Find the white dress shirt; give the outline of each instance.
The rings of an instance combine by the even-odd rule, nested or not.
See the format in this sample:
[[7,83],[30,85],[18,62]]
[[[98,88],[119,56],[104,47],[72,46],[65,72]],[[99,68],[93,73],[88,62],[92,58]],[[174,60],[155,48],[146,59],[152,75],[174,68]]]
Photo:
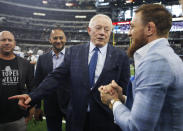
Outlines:
[[64,60],[65,51],[65,47],[61,52],[60,51],[57,57],[54,51],[52,51],[53,68],[53,69],[57,68]]

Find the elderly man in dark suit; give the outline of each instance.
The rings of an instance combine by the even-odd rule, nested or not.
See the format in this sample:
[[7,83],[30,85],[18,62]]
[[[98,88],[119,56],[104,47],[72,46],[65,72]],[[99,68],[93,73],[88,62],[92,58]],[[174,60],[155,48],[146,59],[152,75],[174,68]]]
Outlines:
[[[105,85],[109,83],[114,80],[120,85],[125,88],[127,86],[129,79],[129,61],[127,56],[123,50],[114,47],[108,43],[112,29],[112,23],[111,19],[107,16],[102,14],[98,14],[93,17],[90,21],[88,29],[88,32],[90,36],[90,41],[88,44],[78,45],[72,47],[67,50],[64,61],[62,65],[51,73],[47,77],[33,93],[16,96],[9,98],[12,99],[19,99],[19,105],[24,107],[28,107],[30,102],[33,102],[40,99],[49,94],[60,85],[61,86],[67,82],[70,83],[70,94],[71,94],[68,111],[68,130],[73,131],[120,131],[120,128],[114,123],[113,114],[107,106],[103,105],[100,99],[100,94],[98,89],[101,85]],[[69,78],[69,81],[65,80]]]

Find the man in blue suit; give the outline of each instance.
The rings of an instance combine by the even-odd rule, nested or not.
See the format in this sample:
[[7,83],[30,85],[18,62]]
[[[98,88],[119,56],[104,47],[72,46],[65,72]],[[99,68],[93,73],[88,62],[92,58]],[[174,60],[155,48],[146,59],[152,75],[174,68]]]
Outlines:
[[65,56],[64,63],[60,67],[56,69],[51,73],[47,77],[33,93],[27,94],[12,97],[9,99],[19,99],[19,105],[24,107],[28,107],[29,102],[39,100],[54,90],[60,85],[65,84],[67,78],[69,78],[70,90],[71,95],[68,110],[68,130],[73,131],[120,131],[120,128],[114,123],[113,114],[111,110],[107,106],[102,104],[98,90],[101,85],[105,85],[109,83],[114,79],[117,83],[125,89],[128,83],[129,79],[129,61],[127,56],[123,50],[114,47],[108,43],[109,41],[112,29],[112,23],[111,19],[107,16],[102,14],[98,14],[93,17],[90,21],[88,29],[88,32],[90,36],[90,43],[86,44],[79,45],[69,48]]
[[183,131],[183,76],[182,78],[183,70],[183,62],[170,46],[167,39],[172,23],[172,15],[166,8],[161,5],[153,4],[147,4],[140,7],[135,11],[136,13],[131,23],[131,27],[129,33],[132,40],[132,46],[130,47],[128,52],[129,56],[134,57],[135,65],[135,78],[132,83],[133,87],[133,97],[134,99],[131,111],[119,100],[119,94],[117,91],[120,87],[113,81],[110,85],[99,88],[101,94],[101,98],[103,102],[111,107],[113,111],[116,123],[120,126],[122,130],[127,131]]
[[[36,87],[43,81],[46,76],[56,68],[63,62],[66,49],[64,48],[66,41],[66,37],[62,29],[56,28],[51,31],[50,36],[49,42],[52,44],[52,50],[49,52],[43,55],[39,56],[39,57],[36,68],[35,77],[35,83]],[[47,126],[48,131],[61,131],[62,129],[62,120],[66,115],[66,109],[68,104],[69,96],[69,90],[68,83],[65,83],[67,84],[62,86],[65,88],[58,88],[55,92],[48,96],[44,99],[44,110],[46,118]],[[40,110],[40,103],[39,106],[38,105],[37,110]]]

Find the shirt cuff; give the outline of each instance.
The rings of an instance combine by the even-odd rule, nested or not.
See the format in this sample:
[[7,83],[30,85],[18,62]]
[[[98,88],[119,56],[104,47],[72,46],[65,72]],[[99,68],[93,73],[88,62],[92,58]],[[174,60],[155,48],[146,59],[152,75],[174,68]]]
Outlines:
[[122,102],[120,101],[116,101],[115,103],[114,101],[113,108],[113,113],[114,111],[118,105],[122,104]]
[[[112,110],[113,108],[113,113],[114,115],[114,111],[117,107],[117,106],[122,104],[122,102],[121,101],[117,101],[115,102],[114,102],[113,106]],[[116,125],[116,121],[114,116],[114,122]]]

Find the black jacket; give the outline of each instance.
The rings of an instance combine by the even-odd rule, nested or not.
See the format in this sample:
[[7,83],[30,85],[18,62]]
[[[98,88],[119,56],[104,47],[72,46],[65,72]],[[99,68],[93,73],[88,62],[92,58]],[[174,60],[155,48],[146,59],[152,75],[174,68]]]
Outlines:
[[34,78],[34,65],[30,64],[30,62],[18,56],[17,55],[18,66],[20,77],[20,82],[21,86],[20,87],[20,92],[23,94],[30,92],[33,88],[34,80],[33,82]]
[[[64,85],[65,88],[59,88],[54,92],[48,96],[45,97],[44,102],[44,111],[46,116],[57,116],[60,111],[62,112],[60,113],[66,114],[67,107],[70,95],[69,94],[69,82]],[[35,86],[37,87],[44,79],[47,75],[53,71],[53,64],[52,55],[52,51],[49,52],[40,56],[37,62],[37,64],[35,76]],[[39,105],[38,107],[40,107],[40,102]],[[67,53],[67,48],[66,51]]]

